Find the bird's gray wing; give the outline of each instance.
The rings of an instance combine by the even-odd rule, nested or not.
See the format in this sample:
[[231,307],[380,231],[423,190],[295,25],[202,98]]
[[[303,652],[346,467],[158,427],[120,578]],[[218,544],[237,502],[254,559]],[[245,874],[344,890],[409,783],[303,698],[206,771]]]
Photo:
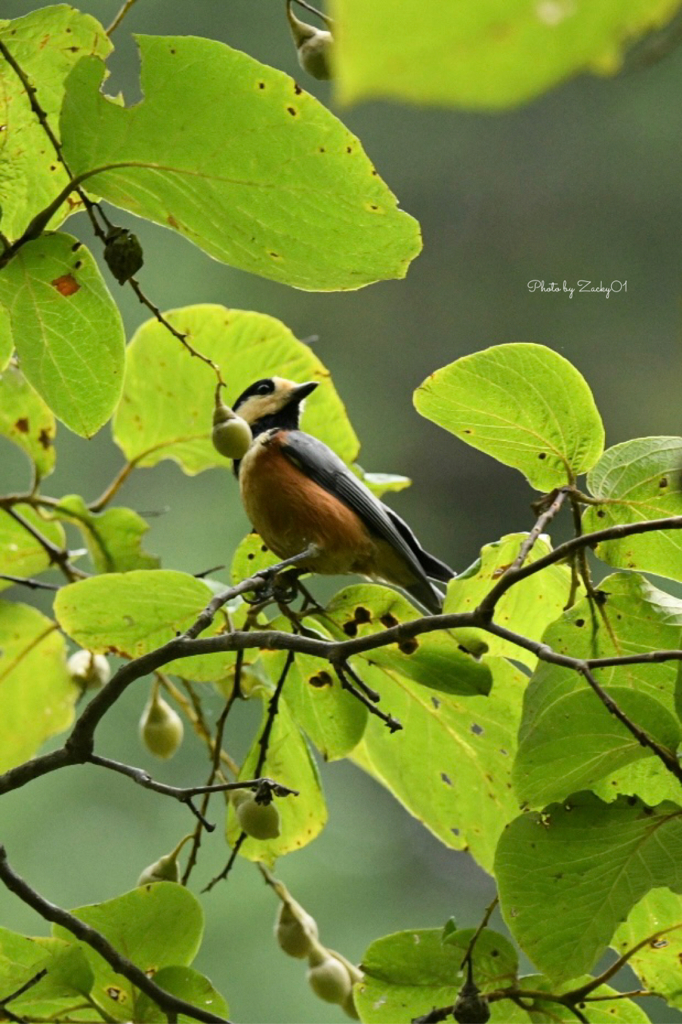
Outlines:
[[400,553],[417,577],[422,580],[431,575],[436,579],[449,580],[454,574],[446,565],[424,551],[411,529],[399,516],[379,501],[359,479],[355,477],[339,457],[322,442],[303,431],[287,431],[281,451],[312,480],[337,497],[356,513],[370,530],[390,543],[395,550]]

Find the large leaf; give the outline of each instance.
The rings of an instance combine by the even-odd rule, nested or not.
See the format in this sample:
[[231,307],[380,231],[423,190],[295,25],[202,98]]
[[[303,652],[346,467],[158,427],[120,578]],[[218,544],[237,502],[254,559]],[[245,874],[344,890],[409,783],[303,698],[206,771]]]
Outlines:
[[593,466],[602,452],[604,435],[602,422],[590,390],[583,377],[564,357],[542,345],[515,343],[497,346],[462,358],[432,374],[415,392],[414,401],[418,411],[472,446],[521,471],[536,490],[547,491],[567,483]]
[[[370,663],[395,670],[426,687],[445,693],[467,695],[488,693],[491,685],[490,671],[487,665],[473,657],[461,644],[458,631],[434,631],[398,643],[372,649],[359,656]],[[348,587],[336,594],[323,613],[316,617],[336,639],[360,638],[382,632],[386,629],[419,618],[420,614],[404,596],[386,587],[375,584],[361,584]]]
[[[362,956],[363,981],[355,987],[354,996],[362,1020],[368,1024],[409,1024],[415,1018],[427,1014],[432,1008],[453,1004],[464,981],[461,963],[474,929],[453,932],[448,943],[444,945],[442,929],[416,929],[388,935],[374,941]],[[476,983],[483,992],[511,985],[516,981],[517,959],[514,949],[505,937],[485,928],[477,939],[475,961]],[[529,1021],[528,1015],[505,1003],[492,1006],[491,1021]]]
[[[114,422],[114,437],[128,459],[149,467],[166,458],[174,459],[188,473],[196,473],[211,467],[232,465],[213,448],[210,438],[215,377],[202,361],[190,358],[186,350],[154,319],[144,324],[136,333],[127,349],[124,393]],[[323,382],[305,406],[302,427],[326,443],[348,462],[356,458],[359,445],[340,399],[329,379],[329,372],[306,344],[300,343],[281,321],[261,313],[227,309],[218,305],[196,305],[172,311],[166,315],[171,324],[186,335],[193,346],[220,366],[229,387],[228,401],[234,401],[245,388],[259,378],[275,375],[300,381],[315,379]]]
[[[227,1017],[228,1006],[224,998],[213,986],[209,979],[191,967],[169,966],[163,968],[155,974],[154,980],[165,990],[193,1005],[213,1014]],[[135,1007],[135,1024],[166,1024],[168,1017],[149,996],[139,992]],[[182,1014],[178,1014],[178,1024],[194,1024],[196,1018]]]
[[[203,911],[197,898],[186,888],[171,882],[157,882],[102,903],[72,910],[74,915],[97,930],[139,968],[152,976],[163,967],[190,965],[198,950],[203,932]],[[80,943],[95,976],[91,995],[115,1021],[131,1021],[138,991],[128,980],[118,973],[86,943]],[[57,924],[52,930],[57,937],[73,940],[73,934]]]
[[[45,548],[29,531],[12,517],[6,509],[0,509],[0,573],[27,578],[46,570],[51,566],[50,557]],[[27,505],[15,505],[13,510],[48,541],[59,548],[63,547],[65,539],[63,530],[60,524],[44,519],[41,512]],[[13,585],[8,581],[0,579],[0,590]]]
[[381,694],[381,707],[400,721],[404,729],[390,736],[382,723],[370,715],[362,740],[349,756],[383,784],[408,810],[450,848],[467,849],[483,868],[490,872],[497,839],[506,823],[516,814],[519,806],[511,790],[511,773],[520,709],[520,693],[526,677],[503,658],[487,660],[495,681],[490,696],[461,697],[428,690],[396,672],[364,664],[358,669],[363,680]]
[[54,1016],[57,1020],[63,1016],[68,1018],[73,1008],[82,1006],[92,987],[94,975],[80,947],[55,938],[31,938],[0,928],[0,987],[5,994],[17,991],[32,980],[42,970],[48,972],[37,984],[29,985],[25,991],[12,1000],[10,1007],[15,1014],[21,1014],[23,1019],[37,1020]]
[[[112,653],[131,658],[138,657],[159,647],[190,626],[213,596],[213,590],[204,582],[181,572],[166,570],[135,570],[125,573],[111,573],[94,577],[63,587],[56,596],[54,610],[62,629],[82,647],[95,652]],[[166,665],[166,671],[197,681],[211,681],[220,679],[228,674],[235,661],[235,652],[222,652],[179,659]],[[209,637],[224,631],[224,621],[218,616],[202,636]]]
[[580,793],[563,805],[553,804],[541,813],[526,813],[510,823],[501,836],[495,862],[502,912],[512,933],[531,960],[554,980],[566,980],[590,969],[604,951],[619,923],[650,889],[666,885],[677,891],[682,890],[682,808],[669,802],[650,808],[633,796],[606,805],[591,793]]
[[55,623],[36,610],[23,604],[0,601],[0,688],[2,712],[0,716],[0,772],[21,763],[34,755],[44,740],[68,727],[73,719],[73,708],[78,692],[66,668],[65,643]]
[[15,345],[23,373],[60,420],[76,433],[88,437],[95,433],[112,414],[122,389],[124,361],[124,333],[120,314],[89,250],[72,236],[63,233],[47,234],[24,245],[0,274],[0,302],[8,312]]
[[54,512],[59,518],[76,524],[80,529],[87,544],[91,559],[97,571],[101,573],[114,572],[127,572],[134,569],[148,569],[159,568],[159,559],[142,551],[142,539],[150,526],[132,509],[120,507],[110,508],[101,513],[91,513],[80,495],[70,495],[61,499]]
[[[278,857],[303,847],[316,838],[326,823],[327,811],[318,771],[305,739],[293,718],[285,701],[281,698],[270,734],[267,753],[261,774],[295,790],[300,794],[274,799],[280,818],[280,834],[275,838],[264,840],[247,838],[240,848],[240,854],[248,859],[273,864]],[[258,737],[252,745],[239,774],[239,779],[253,779],[261,750],[259,739],[263,732],[268,714],[268,702],[272,691],[261,693],[264,704],[262,722]],[[231,845],[235,843],[241,831],[233,808],[230,804],[227,823],[227,838]]]
[[[583,519],[585,532],[603,529],[618,524],[629,524],[651,519],[682,515],[682,438],[665,436],[634,439],[607,449],[587,477],[588,488],[601,504],[587,508]],[[640,569],[682,581],[682,530],[664,530],[603,542],[595,548],[598,556],[615,567]]]
[[396,199],[374,170],[359,141],[324,107],[286,75],[216,41],[198,38],[137,36],[142,58],[141,82],[144,99],[126,110],[99,92],[105,71],[103,63],[95,58],[81,61],[69,76],[60,125],[65,154],[75,174],[116,165],[90,180],[97,192],[116,205],[184,234],[216,259],[286,284],[313,290],[355,289],[384,278],[402,277],[421,246],[417,223],[398,208]]
[[[541,662],[526,691],[514,777],[519,798],[536,807],[588,787],[626,765],[653,756],[605,707],[580,674],[559,665]],[[559,653],[585,659],[647,653],[660,648],[680,648],[682,636],[682,602],[658,590],[637,574],[618,574],[605,579],[600,586],[601,603],[598,611],[587,599],[572,608],[546,631],[542,640]],[[594,670],[599,682],[627,716],[665,747],[675,751],[681,736],[675,702],[677,664],[673,661],[656,664],[633,664]],[[644,776],[635,792],[650,800]]]
[[682,979],[680,975],[680,964],[682,960],[682,897],[666,888],[653,889],[634,906],[625,922],[617,929],[611,944],[619,955],[623,955],[646,938],[650,940],[629,958],[629,964],[640,980],[643,988],[653,991],[662,996],[670,1006],[682,1009]]
[[24,451],[32,462],[39,477],[46,477],[54,469],[55,459],[54,441],[56,428],[54,416],[47,405],[27,381],[19,369],[13,365],[8,365],[0,377],[0,433],[8,438]]
[[[496,605],[495,622],[532,640],[539,640],[547,626],[560,615],[567,602],[571,586],[571,571],[566,565],[554,564],[516,584],[505,593]],[[472,612],[498,580],[502,574],[515,560],[528,535],[523,532],[508,535],[482,548],[480,558],[465,572],[450,581],[443,609],[444,613]],[[510,642],[479,629],[465,629],[457,632],[463,643],[484,644],[490,653],[505,656],[522,662],[533,668],[538,661],[534,654]],[[547,538],[540,538],[535,543],[525,564],[529,564],[551,551],[551,545]]]
[[[3,126],[0,148],[0,180],[2,184],[2,232],[11,240],[18,238],[36,214],[47,206],[68,182],[68,176],[30,105],[23,84],[4,58],[0,63],[0,122]],[[0,23],[0,37],[24,72],[37,88],[37,98],[53,129],[58,136],[57,118],[63,101],[65,79],[73,67],[83,56],[92,55],[104,58],[111,52],[112,46],[103,28],[95,19],[64,4],[34,11],[24,17]],[[82,204],[73,192],[50,222],[54,228]]]
[[473,4],[462,3],[442,4],[432,11],[415,0],[402,0],[397,4],[389,0],[334,0],[332,10],[339,24],[335,65],[340,100],[347,102],[370,97],[389,97],[413,102],[490,109],[504,108],[526,101],[573,75],[586,70],[613,74],[620,68],[621,52],[631,38],[665,22],[679,6],[678,0],[592,0],[581,5],[560,0],[539,3],[528,0],[487,0]]

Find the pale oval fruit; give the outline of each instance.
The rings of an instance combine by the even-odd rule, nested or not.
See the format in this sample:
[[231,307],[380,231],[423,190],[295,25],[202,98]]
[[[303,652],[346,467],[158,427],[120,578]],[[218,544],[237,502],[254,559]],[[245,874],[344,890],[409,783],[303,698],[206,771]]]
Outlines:
[[94,654],[88,650],[82,649],[72,654],[67,661],[67,668],[73,680],[85,689],[99,689],[108,682],[111,676],[111,669],[107,658],[101,654]]
[[180,882],[180,867],[178,863],[176,850],[170,854],[163,856],[143,870],[138,879],[137,886],[141,886],[160,881],[165,881]]
[[249,796],[246,800],[241,801],[236,809],[236,817],[243,831],[251,837],[260,840],[274,839],[280,835],[280,817],[278,809],[273,803],[267,804],[258,804],[253,796]]
[[252,440],[252,433],[247,421],[233,414],[233,417],[221,421],[214,424],[212,435],[212,441],[215,448],[220,454],[233,460],[239,460],[247,453]]
[[296,913],[289,903],[283,902],[280,906],[275,926],[275,935],[278,943],[284,952],[295,958],[304,958],[309,955],[313,941],[318,939],[318,928],[315,919],[300,907],[296,906]]
[[297,53],[300,66],[313,77],[319,80],[328,80],[332,78],[331,57],[334,43],[330,32],[323,30],[315,30],[315,34],[304,41],[299,47]]
[[168,759],[176,752],[182,741],[184,730],[182,719],[159,694],[153,694],[143,712],[140,722],[140,734],[143,743],[150,752],[160,759]]
[[352,983],[348,970],[340,961],[333,957],[328,957],[309,969],[307,973],[308,982],[316,995],[324,1001],[336,1004],[342,1004],[350,996],[352,989]]

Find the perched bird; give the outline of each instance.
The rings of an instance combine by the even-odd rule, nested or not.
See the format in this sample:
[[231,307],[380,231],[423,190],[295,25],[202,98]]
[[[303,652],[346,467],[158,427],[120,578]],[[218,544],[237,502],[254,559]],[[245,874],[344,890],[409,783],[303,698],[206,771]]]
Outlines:
[[455,575],[448,566],[424,550],[407,524],[393,511],[376,498],[332,450],[316,438],[297,429],[305,398],[318,386],[318,382],[297,383],[278,377],[257,380],[238,397],[232,409],[250,425],[253,439],[245,455],[234,464],[246,513],[265,543],[280,558],[287,559],[306,551],[310,552],[300,564],[302,570],[325,574],[357,574],[401,587],[433,614],[441,611],[443,597],[428,577],[445,583]]

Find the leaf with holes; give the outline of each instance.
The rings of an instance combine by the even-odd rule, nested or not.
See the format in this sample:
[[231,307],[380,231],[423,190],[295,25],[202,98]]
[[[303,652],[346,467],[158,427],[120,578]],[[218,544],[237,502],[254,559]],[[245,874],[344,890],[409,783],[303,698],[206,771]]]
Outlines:
[[[561,615],[571,590],[571,571],[566,565],[554,564],[517,583],[507,591],[496,605],[495,623],[533,640],[539,640],[547,626]],[[446,614],[473,611],[516,558],[528,534],[516,532],[482,548],[480,558],[467,570],[450,581],[443,609]],[[538,663],[535,655],[513,643],[479,629],[464,629],[456,632],[464,645],[476,649],[474,645],[480,645],[492,654],[502,655],[524,663],[532,669]],[[525,564],[531,564],[552,550],[549,538],[541,537],[536,541]]]
[[109,418],[119,399],[123,381],[124,355],[124,333],[120,314],[89,250],[72,236],[63,233],[47,234],[23,246],[0,274],[0,301],[9,315],[14,342],[25,376],[58,418],[77,434],[90,438]]
[[61,117],[62,140],[66,157],[76,175],[103,169],[87,182],[112,204],[180,232],[213,257],[231,265],[289,285],[310,290],[354,290],[378,280],[403,277],[421,245],[417,222],[397,207],[397,201],[372,166],[359,141],[326,108],[283,73],[217,41],[202,38],[136,36],[142,59],[141,84],[144,100],[124,109],[99,91],[106,71],[103,62],[94,58],[82,60],[69,76]]
[[638,977],[643,988],[657,993],[671,1006],[682,1010],[682,980],[680,976],[680,964],[682,960],[682,897],[666,888],[657,888],[649,891],[631,910],[626,921],[617,930],[610,943],[619,956],[624,954],[640,943],[644,943],[628,960],[629,965]]
[[[273,800],[280,817],[280,835],[271,839],[247,838],[240,848],[240,854],[250,860],[263,862],[271,866],[278,857],[303,847],[316,838],[326,823],[327,811],[318,771],[305,739],[284,700],[280,699],[269,737],[267,755],[260,774],[297,791],[299,795],[291,795]],[[238,779],[253,779],[262,748],[256,738],[241,768]],[[230,803],[227,821],[227,841],[233,848],[241,831],[235,815],[234,805]],[[264,704],[262,723],[257,735],[262,737],[268,715],[268,705],[272,689],[267,692],[259,692]]]
[[432,374],[415,392],[414,401],[419,412],[474,447],[521,471],[533,487],[541,491],[548,491],[565,484],[592,467],[602,453],[604,436],[602,421],[587,383],[575,367],[559,354],[541,345],[516,343],[497,346],[462,358]]
[[[541,661],[525,693],[514,779],[519,798],[535,808],[589,786],[639,759],[653,759],[653,754],[607,709],[580,674],[562,666]],[[586,599],[549,627],[542,640],[555,651],[578,659],[607,658],[680,647],[682,638],[682,602],[653,587],[646,579],[634,574],[617,574],[603,580],[599,590],[601,603],[598,611]],[[593,671],[599,683],[627,716],[668,751],[675,751],[681,735],[675,701],[677,663],[670,662],[613,666]],[[651,799],[645,776],[629,780],[644,799]]]
[[30,759],[46,739],[67,728],[73,719],[73,709],[78,693],[66,668],[66,644],[55,623],[28,605],[0,601],[0,685],[2,689],[2,714],[0,718],[0,772]]
[[[232,463],[217,452],[211,442],[215,376],[199,359],[193,359],[160,323],[154,320],[141,325],[126,350],[126,372],[122,399],[114,421],[114,438],[128,459],[142,466],[152,466],[167,458],[175,460],[186,473],[194,474],[215,466],[231,467]],[[218,364],[230,386],[228,400],[233,402],[246,387],[260,378],[276,375],[300,381],[317,380],[322,384],[306,404],[301,426],[330,446],[347,462],[355,460],[360,446],[326,368],[308,346],[298,340],[282,322],[265,314],[236,310],[217,305],[196,305],[168,312],[168,321],[188,338],[193,347]]]
[[[646,520],[682,515],[682,437],[647,437],[628,441],[606,450],[587,478],[588,488],[601,504],[586,508],[583,520],[585,533],[621,524],[631,524]],[[677,580],[682,580],[682,529],[657,531],[603,542],[596,547],[597,555],[612,566],[647,571]]]
[[[12,241],[22,234],[36,214],[46,208],[67,184],[69,178],[31,107],[24,87],[14,69],[3,59],[0,63],[0,123],[3,129],[3,144],[0,148],[0,178],[2,182],[2,232]],[[65,80],[76,63],[84,56],[92,55],[105,59],[113,48],[101,24],[94,18],[62,4],[39,9],[13,21],[0,21],[0,38],[23,71],[37,88],[37,98],[54,132],[59,136],[58,117],[63,100]],[[49,223],[54,228],[83,204],[72,192]]]
[[554,981],[567,980],[591,969],[605,950],[620,922],[650,889],[665,885],[682,892],[682,808],[668,801],[652,809],[634,797],[620,797],[613,804],[605,804],[590,792],[573,795],[565,805],[553,804],[540,813],[525,813],[510,823],[501,836],[494,862],[502,912],[513,936],[530,959]]
[[587,5],[565,0],[510,4],[505,0],[491,0],[478,4],[442,4],[431,17],[416,0],[405,0],[397,5],[393,0],[333,0],[332,13],[342,27],[335,49],[335,73],[338,97],[343,104],[369,98],[392,98],[421,104],[497,110],[525,102],[574,75],[590,70],[598,74],[614,74],[621,69],[622,55],[632,39],[666,23],[679,7],[678,0],[632,0],[625,6],[618,0],[593,0]]
[[55,462],[55,453],[54,442],[56,430],[55,418],[47,405],[27,381],[19,369],[13,365],[8,365],[0,376],[0,433],[10,440],[24,451],[33,464],[38,475],[43,478],[52,472]]
[[351,759],[385,786],[423,824],[446,845],[455,849],[467,849],[484,869],[490,871],[497,840],[505,824],[518,812],[518,803],[511,790],[511,774],[520,710],[520,696],[526,679],[520,671],[502,658],[489,658],[488,665],[495,682],[489,696],[457,696],[428,690],[391,669],[368,665],[358,669],[364,682],[381,693],[381,708],[399,720],[404,728],[389,739],[385,725],[370,715],[363,738],[350,754]]
[[[486,694],[490,691],[491,677],[487,665],[478,660],[463,646],[457,630],[427,632],[387,646],[373,648],[358,656],[363,661],[393,669],[423,685],[437,691],[455,694]],[[337,639],[358,638],[378,634],[387,629],[420,617],[420,613],[400,594],[386,587],[375,584],[361,584],[348,587],[336,594],[323,613],[313,616]]]

